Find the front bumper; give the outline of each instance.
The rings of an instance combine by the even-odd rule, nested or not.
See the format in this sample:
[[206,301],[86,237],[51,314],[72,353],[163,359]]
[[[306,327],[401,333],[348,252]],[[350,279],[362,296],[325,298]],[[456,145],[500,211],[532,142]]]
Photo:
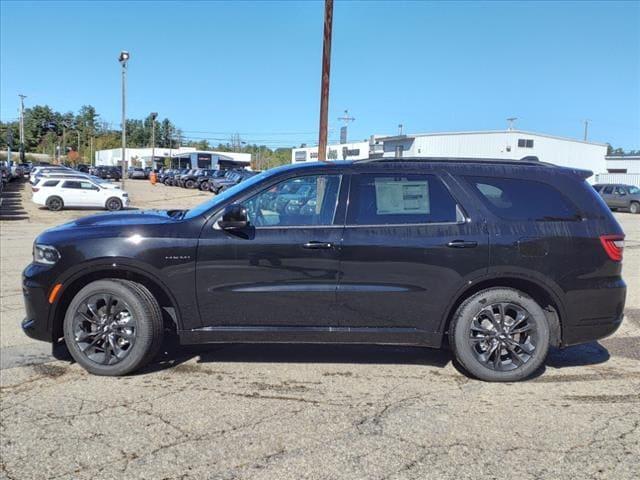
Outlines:
[[48,301],[49,290],[52,284],[48,278],[49,276],[46,267],[35,264],[31,264],[23,271],[22,281],[23,295],[25,306],[26,316],[21,325],[23,332],[28,336],[35,339],[43,341],[51,342],[55,341],[52,327],[49,320],[51,306]]

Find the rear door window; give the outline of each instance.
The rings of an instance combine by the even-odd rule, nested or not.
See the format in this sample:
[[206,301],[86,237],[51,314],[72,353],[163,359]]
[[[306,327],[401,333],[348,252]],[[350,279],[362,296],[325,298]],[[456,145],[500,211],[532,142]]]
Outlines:
[[466,177],[488,208],[497,215],[508,220],[541,221],[576,220],[581,219],[578,210],[564,195],[551,185],[541,182],[514,178],[472,177]]
[[63,185],[62,184],[62,188],[69,189],[81,189],[81,182],[77,181],[65,181]]
[[436,176],[428,174],[381,174],[358,174],[352,176],[347,223],[351,225],[390,225],[407,224],[450,223],[460,220],[456,202],[443,184]]

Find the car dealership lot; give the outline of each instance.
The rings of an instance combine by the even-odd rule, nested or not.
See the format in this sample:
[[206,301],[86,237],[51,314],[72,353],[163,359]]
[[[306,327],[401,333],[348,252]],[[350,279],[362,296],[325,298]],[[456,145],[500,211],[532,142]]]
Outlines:
[[[51,360],[48,345],[27,339],[18,326],[24,314],[19,272],[30,261],[32,240],[43,229],[93,212],[71,210],[50,213],[31,204],[28,184],[13,184],[6,193],[9,207],[22,214],[2,216],[0,353],[1,365],[0,478],[475,478],[480,477],[637,478],[640,452],[640,216],[616,214],[627,235],[624,270],[629,289],[626,321],[615,335],[603,341],[551,353],[543,375],[521,384],[489,384],[470,380],[458,372],[446,352],[414,348],[362,346],[237,345],[181,348],[168,345],[162,358],[140,374],[122,378],[94,377],[69,362]],[[190,207],[210,197],[209,193],[150,185],[143,181],[128,181],[132,204],[140,208]]]

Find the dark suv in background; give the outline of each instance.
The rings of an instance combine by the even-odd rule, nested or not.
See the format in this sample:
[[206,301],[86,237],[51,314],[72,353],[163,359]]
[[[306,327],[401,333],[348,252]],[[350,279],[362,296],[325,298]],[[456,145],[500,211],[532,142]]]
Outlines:
[[27,316],[21,325],[28,336],[50,342],[64,341],[74,359],[92,374],[122,375],[139,369],[156,355],[167,332],[175,332],[182,343],[263,342],[363,343],[441,347],[449,345],[460,366],[471,375],[487,381],[517,381],[531,376],[543,364],[550,346],[562,347],[595,340],[612,334],[622,322],[626,290],[621,274],[624,233],[605,204],[585,179],[592,173],[529,161],[442,159],[382,160],[373,161],[294,164],[268,171],[247,180],[191,210],[136,211],[88,216],[46,231],[35,239],[33,261],[22,273]]
[[640,188],[632,185],[616,184],[597,184],[593,187],[602,197],[607,205],[612,209],[622,209],[627,210],[634,214],[640,214]]

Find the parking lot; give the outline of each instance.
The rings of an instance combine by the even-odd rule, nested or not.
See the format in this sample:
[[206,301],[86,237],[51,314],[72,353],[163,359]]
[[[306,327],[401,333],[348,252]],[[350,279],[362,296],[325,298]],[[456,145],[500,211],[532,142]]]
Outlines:
[[[448,352],[414,348],[363,346],[235,345],[186,348],[168,344],[156,362],[139,374],[121,378],[93,377],[73,363],[52,359],[49,345],[28,339],[18,327],[24,315],[20,272],[30,261],[33,238],[44,229],[93,212],[80,210],[48,211],[31,204],[29,184],[12,182],[4,191],[1,217],[0,424],[0,479],[108,478],[203,479],[267,478],[271,479],[540,478],[639,478],[640,469],[640,216],[620,212],[615,214],[627,234],[623,272],[629,288],[625,322],[615,335],[602,341],[552,352],[542,374],[529,381],[516,384],[491,384],[471,380],[457,371]],[[187,208],[210,198],[212,194],[132,180],[126,184],[135,208]]]

